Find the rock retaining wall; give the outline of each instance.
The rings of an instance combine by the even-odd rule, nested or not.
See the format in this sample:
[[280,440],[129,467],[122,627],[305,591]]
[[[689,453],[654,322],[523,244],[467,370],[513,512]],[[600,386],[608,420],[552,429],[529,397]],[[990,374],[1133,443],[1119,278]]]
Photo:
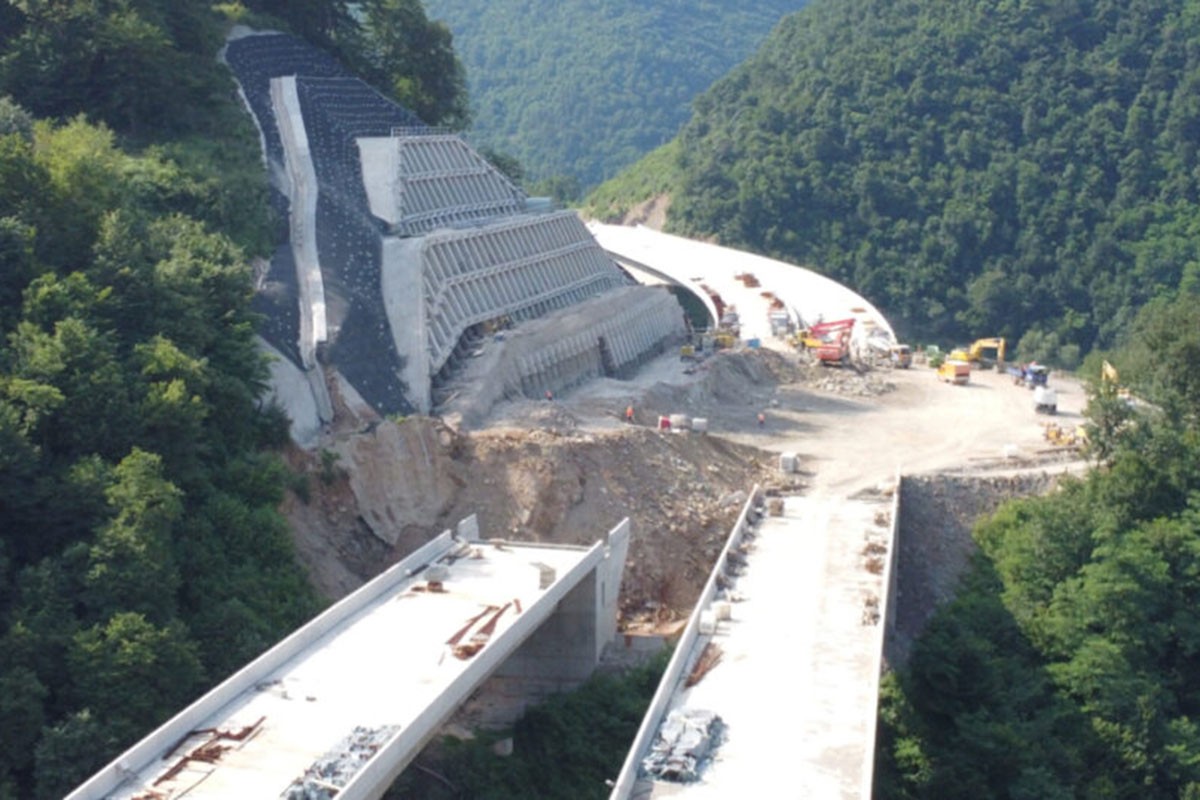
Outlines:
[[897,599],[891,613],[895,615],[895,631],[885,642],[885,660],[894,668],[906,661],[913,642],[920,634],[938,606],[952,598],[977,546],[971,535],[975,523],[1010,499],[1044,494],[1055,486],[1060,475],[1044,472],[992,477],[939,475],[902,477],[897,548]]

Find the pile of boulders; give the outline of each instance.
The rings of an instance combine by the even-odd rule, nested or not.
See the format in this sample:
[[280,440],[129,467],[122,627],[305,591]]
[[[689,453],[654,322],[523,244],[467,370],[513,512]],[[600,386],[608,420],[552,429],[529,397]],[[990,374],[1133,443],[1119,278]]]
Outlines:
[[896,389],[896,385],[875,371],[867,370],[860,372],[848,367],[836,368],[813,367],[810,373],[811,385],[818,390],[842,395],[870,397],[883,395]]

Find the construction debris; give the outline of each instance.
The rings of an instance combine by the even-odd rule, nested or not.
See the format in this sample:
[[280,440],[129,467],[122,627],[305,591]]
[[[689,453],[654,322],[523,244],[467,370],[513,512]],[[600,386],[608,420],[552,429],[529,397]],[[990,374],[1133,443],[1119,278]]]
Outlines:
[[[208,737],[181,757],[176,762],[154,781],[153,786],[158,786],[173,780],[196,763],[214,765],[219,761],[223,754],[256,734],[264,723],[266,717],[261,717],[253,723],[234,730],[211,728],[193,730],[175,744],[164,756],[164,760],[169,757],[190,738],[201,734]],[[238,744],[222,744],[221,741],[230,741]]]
[[674,709],[665,719],[648,755],[642,760],[642,770],[648,775],[668,781],[682,783],[690,783],[698,780],[703,769],[721,742],[724,726],[720,717],[714,712],[696,709]]
[[708,641],[685,681],[685,686],[689,688],[698,684],[720,661],[723,655],[723,650],[719,645]]
[[340,791],[399,729],[399,725],[389,725],[373,728],[356,726],[350,734],[308,768],[302,777],[293,782],[283,795],[286,800],[333,800]]

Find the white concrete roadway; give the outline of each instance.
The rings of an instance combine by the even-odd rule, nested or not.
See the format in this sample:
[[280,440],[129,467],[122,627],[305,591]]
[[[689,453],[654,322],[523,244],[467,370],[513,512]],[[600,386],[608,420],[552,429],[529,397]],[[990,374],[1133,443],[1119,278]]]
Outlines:
[[868,797],[872,768],[877,685],[883,634],[882,624],[863,624],[866,598],[882,599],[884,575],[867,571],[863,552],[868,538],[881,542],[890,539],[889,528],[876,524],[876,513],[889,510],[890,498],[787,497],[783,517],[766,517],[757,530],[744,574],[737,578],[730,620],[719,623],[714,636],[702,636],[694,649],[698,654],[710,640],[722,649],[722,659],[695,687],[678,689],[669,707],[715,711],[726,725],[726,737],[699,782],[687,784],[642,780],[631,796],[695,800],[724,799],[748,792],[776,798],[835,800]]
[[[652,268],[699,293],[701,283],[717,292],[725,303],[736,307],[740,317],[741,339],[759,338],[765,345],[772,337],[767,314],[770,302],[763,294],[769,292],[777,296],[793,314],[808,324],[852,317],[858,320],[854,333],[854,343],[862,348],[871,332],[893,340],[895,333],[880,311],[855,292],[828,278],[805,268],[753,254],[668,234],[650,228],[611,225],[590,221],[589,229],[602,247],[619,260],[625,258]],[[751,273],[761,284],[749,287],[734,276]]]

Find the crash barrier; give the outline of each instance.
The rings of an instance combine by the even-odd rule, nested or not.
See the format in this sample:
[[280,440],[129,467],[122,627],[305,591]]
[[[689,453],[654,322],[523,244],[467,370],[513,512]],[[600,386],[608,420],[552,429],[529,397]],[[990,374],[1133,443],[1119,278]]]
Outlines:
[[[881,617],[880,624],[876,626],[879,638],[872,650],[873,665],[870,674],[869,696],[874,698],[876,709],[878,705],[879,690],[884,666],[884,646],[886,639],[894,634],[896,622],[897,570],[901,508],[902,484],[903,478],[897,473],[894,480],[894,487],[890,511],[890,527],[889,544],[882,577]],[[865,760],[859,797],[866,799],[873,797],[874,758],[869,756]],[[872,755],[875,751],[878,722],[878,713],[868,716],[866,752]]]
[[683,677],[690,672],[695,660],[700,657],[702,649],[694,646],[700,634],[701,616],[707,614],[718,590],[718,581],[730,565],[730,553],[739,546],[744,535],[763,515],[764,494],[760,485],[756,484],[743,507],[727,541],[719,556],[678,642],[623,765],[610,793],[609,800],[625,800],[630,797],[639,776],[641,762],[653,743],[670,701]]

